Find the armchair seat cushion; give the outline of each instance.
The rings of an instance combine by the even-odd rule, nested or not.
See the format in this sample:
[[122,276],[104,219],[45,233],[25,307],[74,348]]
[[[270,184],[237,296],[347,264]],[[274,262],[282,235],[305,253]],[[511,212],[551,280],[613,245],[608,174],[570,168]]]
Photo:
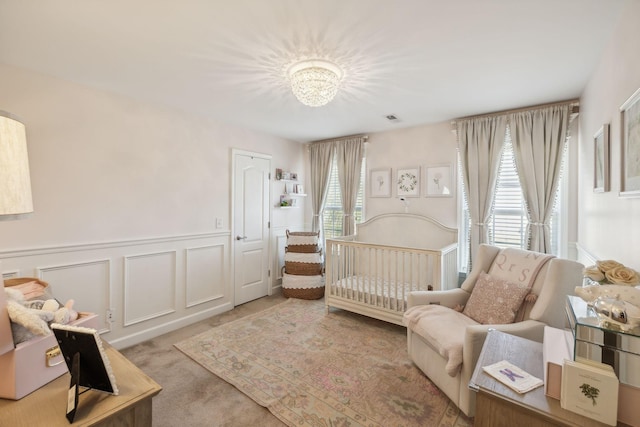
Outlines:
[[479,324],[477,322],[461,313],[450,308],[439,305],[432,304],[412,307],[404,313],[404,322],[407,327],[421,337],[447,361],[445,369],[449,376],[454,377],[458,374],[463,360],[463,348],[466,326]]

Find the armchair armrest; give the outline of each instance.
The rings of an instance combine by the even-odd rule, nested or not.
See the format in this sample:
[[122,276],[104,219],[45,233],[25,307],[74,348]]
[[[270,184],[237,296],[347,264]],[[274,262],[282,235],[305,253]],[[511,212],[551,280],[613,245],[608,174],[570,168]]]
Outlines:
[[452,308],[458,305],[465,305],[470,295],[470,293],[459,288],[440,291],[418,291],[410,292],[407,299],[407,303],[408,307],[420,305],[437,304]]
[[542,342],[544,334],[544,323],[533,320],[526,320],[521,322],[497,325],[474,325],[466,327],[463,351],[463,366],[471,367],[471,371],[477,362],[489,329],[495,329],[509,334],[536,341]]

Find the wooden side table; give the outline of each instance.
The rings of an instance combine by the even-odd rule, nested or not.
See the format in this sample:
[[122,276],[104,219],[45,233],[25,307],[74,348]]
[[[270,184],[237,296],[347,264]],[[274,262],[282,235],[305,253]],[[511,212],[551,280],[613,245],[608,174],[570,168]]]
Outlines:
[[469,386],[477,391],[474,427],[499,427],[526,426],[530,427],[563,426],[589,427],[606,425],[561,408],[560,401],[546,396],[544,392],[544,385],[524,394],[519,394],[501,383],[483,371],[482,367],[504,360],[508,361],[534,376],[543,379],[543,363],[542,344],[498,331],[493,329],[488,334],[472,377]]
[[[154,381],[116,350],[103,342],[116,379],[119,394],[115,396],[105,393],[91,390],[81,394],[73,426],[99,426],[103,427],[118,426],[152,426],[152,398],[163,389]],[[15,426],[24,425],[35,426],[71,426],[66,417],[67,393],[71,376],[67,373],[17,401],[0,399],[0,426]]]

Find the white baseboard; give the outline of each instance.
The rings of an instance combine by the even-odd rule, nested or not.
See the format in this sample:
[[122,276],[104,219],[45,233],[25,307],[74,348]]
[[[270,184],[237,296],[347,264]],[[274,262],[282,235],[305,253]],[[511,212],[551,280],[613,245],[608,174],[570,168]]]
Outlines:
[[235,307],[230,303],[222,305],[203,311],[194,314],[189,316],[185,316],[170,322],[146,329],[142,331],[124,336],[124,337],[108,341],[115,349],[121,349],[135,345],[163,334],[165,334],[208,318],[231,310]]

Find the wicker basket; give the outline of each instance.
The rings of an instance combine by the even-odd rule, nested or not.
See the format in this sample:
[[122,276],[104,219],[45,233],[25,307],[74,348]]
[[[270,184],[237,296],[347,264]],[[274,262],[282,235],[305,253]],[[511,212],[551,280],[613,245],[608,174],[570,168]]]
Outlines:
[[289,252],[304,253],[316,253],[320,251],[320,249],[318,245],[288,245],[290,246],[287,246]]
[[293,275],[302,275],[309,276],[322,274],[324,264],[322,255],[320,251],[313,253],[299,253],[286,250],[285,257],[284,257],[286,273]]
[[322,274],[323,266],[324,265],[317,263],[293,262],[285,261],[285,270],[287,274],[296,275],[302,275],[307,276],[318,275]]
[[323,297],[325,288],[324,277],[320,275],[312,276],[293,275],[283,272],[282,283],[282,291],[284,296],[289,298],[312,299],[318,299]]
[[290,288],[283,288],[282,290],[283,296],[289,298],[308,299],[306,300],[319,299],[324,297],[325,287],[321,287],[319,288],[302,289]]
[[286,229],[288,251],[300,253],[314,253],[320,250],[318,243],[319,239],[319,232],[291,232]]

